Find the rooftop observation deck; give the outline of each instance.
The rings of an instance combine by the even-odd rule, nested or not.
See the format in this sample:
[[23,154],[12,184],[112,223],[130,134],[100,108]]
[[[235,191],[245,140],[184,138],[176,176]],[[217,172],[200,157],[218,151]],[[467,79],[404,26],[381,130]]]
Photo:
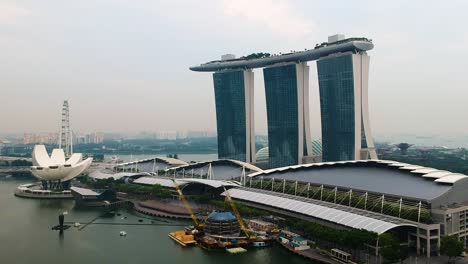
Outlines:
[[314,49],[288,53],[279,55],[272,55],[260,58],[248,59],[244,57],[235,59],[211,61],[197,66],[190,67],[190,70],[202,72],[210,72],[231,69],[249,69],[266,67],[277,63],[298,62],[303,62],[316,60],[336,53],[353,52],[364,52],[373,49],[374,46],[371,40],[364,38],[350,38],[330,43],[325,42],[316,46]]

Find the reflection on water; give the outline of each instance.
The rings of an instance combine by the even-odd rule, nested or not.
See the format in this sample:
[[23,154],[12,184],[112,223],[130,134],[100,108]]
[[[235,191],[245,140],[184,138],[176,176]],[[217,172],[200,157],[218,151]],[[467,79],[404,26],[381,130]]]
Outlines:
[[53,199],[48,200],[44,199],[45,200],[35,200],[37,201],[37,205],[39,208],[43,208],[44,207],[52,209],[54,208],[58,209],[69,208],[69,209],[73,208],[74,204],[74,200],[71,199],[67,200],[51,200]]

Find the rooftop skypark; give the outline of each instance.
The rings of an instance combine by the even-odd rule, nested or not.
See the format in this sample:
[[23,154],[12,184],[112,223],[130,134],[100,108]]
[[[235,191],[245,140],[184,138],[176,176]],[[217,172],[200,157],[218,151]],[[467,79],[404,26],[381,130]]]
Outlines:
[[278,63],[287,62],[303,62],[316,60],[322,57],[337,53],[352,52],[356,53],[363,52],[373,49],[374,46],[371,39],[363,38],[353,38],[341,39],[337,38],[336,41],[330,41],[319,44],[316,45],[314,49],[307,49],[303,51],[291,52],[277,55],[273,55],[268,53],[255,53],[235,59],[219,60],[212,61],[196,66],[191,67],[190,70],[204,72],[216,71],[230,69],[246,69],[261,68]]

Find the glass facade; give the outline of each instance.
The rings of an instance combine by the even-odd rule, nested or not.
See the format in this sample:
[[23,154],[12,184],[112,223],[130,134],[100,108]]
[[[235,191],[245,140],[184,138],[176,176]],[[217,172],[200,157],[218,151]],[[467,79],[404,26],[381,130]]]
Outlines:
[[263,69],[265,85],[266,104],[267,108],[268,130],[269,154],[269,167],[271,168],[299,164],[298,155],[299,148],[298,143],[299,131],[298,116],[298,96],[296,68],[295,64],[282,66],[265,68]]
[[242,161],[246,161],[246,114],[245,91],[244,75],[243,70],[234,70],[236,71],[217,72],[213,74],[216,110],[217,128],[218,154],[218,158],[223,159],[233,159]]
[[321,114],[322,132],[322,144],[323,148],[322,157],[323,161],[353,160],[360,157],[355,157],[355,110],[353,68],[353,59],[352,54],[342,56],[327,58],[317,61],[317,65],[319,85]]

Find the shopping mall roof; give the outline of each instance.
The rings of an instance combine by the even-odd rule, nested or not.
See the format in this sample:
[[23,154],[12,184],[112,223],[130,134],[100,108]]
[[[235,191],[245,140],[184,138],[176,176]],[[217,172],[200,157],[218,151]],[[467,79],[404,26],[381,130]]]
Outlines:
[[[358,161],[351,161],[329,162],[306,164],[277,168],[251,174],[247,175],[250,177],[259,177],[292,180],[290,181],[308,182],[312,184],[364,191],[425,201],[430,201],[447,194],[457,189],[457,192],[461,192],[453,185],[466,185],[468,188],[468,176],[456,173],[402,163],[393,161],[381,160],[362,160]],[[456,193],[457,199],[463,198],[460,193]],[[449,199],[444,202],[451,202]]]
[[229,194],[233,199],[275,208],[283,211],[290,212],[318,219],[324,221],[352,228],[363,229],[381,234],[391,229],[403,226],[408,226],[415,227],[415,223],[401,219],[359,209],[300,197],[261,190],[242,188],[233,188],[228,190]]

